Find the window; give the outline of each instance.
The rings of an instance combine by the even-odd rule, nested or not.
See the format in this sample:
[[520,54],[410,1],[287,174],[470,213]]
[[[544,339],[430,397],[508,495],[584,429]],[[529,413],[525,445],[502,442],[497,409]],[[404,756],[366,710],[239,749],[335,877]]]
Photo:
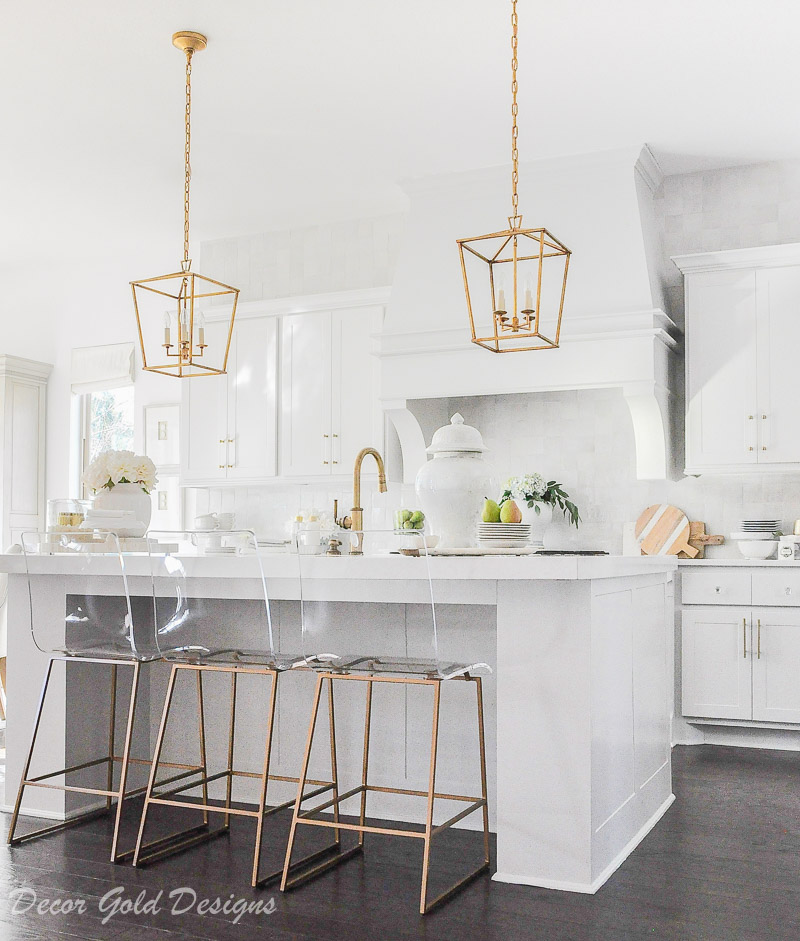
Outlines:
[[81,396],[82,456],[81,474],[99,453],[108,450],[133,450],[134,442],[134,387],[131,385],[120,388],[89,392]]

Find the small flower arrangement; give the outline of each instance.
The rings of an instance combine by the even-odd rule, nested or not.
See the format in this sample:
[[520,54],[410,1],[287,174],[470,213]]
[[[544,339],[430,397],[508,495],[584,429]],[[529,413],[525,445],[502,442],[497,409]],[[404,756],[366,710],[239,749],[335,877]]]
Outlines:
[[131,451],[120,451],[111,450],[100,453],[91,463],[83,474],[83,482],[94,492],[103,489],[111,490],[118,484],[136,484],[141,486],[145,493],[149,493],[155,486],[157,482],[156,468],[151,459],[143,455],[136,455]]
[[550,504],[561,509],[570,523],[578,527],[580,520],[578,508],[570,499],[559,483],[553,480],[545,482],[544,478],[538,473],[534,473],[509,478],[500,501],[501,504],[509,500],[522,501],[530,508],[534,509],[537,515],[541,512],[540,503]]

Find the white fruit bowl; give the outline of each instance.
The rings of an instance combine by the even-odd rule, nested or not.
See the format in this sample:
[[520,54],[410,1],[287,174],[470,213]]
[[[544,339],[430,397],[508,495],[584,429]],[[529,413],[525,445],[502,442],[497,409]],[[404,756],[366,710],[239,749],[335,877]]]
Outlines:
[[771,558],[776,552],[778,545],[778,540],[740,540],[737,544],[743,556],[748,559],[757,560],[766,560]]
[[400,538],[400,549],[420,549],[424,546],[427,549],[434,549],[438,544],[440,539],[439,535],[425,534],[421,531],[410,530],[408,531],[397,531],[397,534]]

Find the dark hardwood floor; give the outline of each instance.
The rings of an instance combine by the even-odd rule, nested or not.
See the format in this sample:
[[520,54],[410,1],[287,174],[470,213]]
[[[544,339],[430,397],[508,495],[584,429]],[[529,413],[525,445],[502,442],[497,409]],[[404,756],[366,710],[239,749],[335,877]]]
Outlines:
[[[257,891],[248,889],[252,826],[238,820],[228,836],[146,869],[112,865],[107,858],[109,823],[104,819],[17,848],[0,850],[0,940],[31,941],[54,938],[127,939],[289,939],[497,939],[501,941],[642,941],[647,938],[692,941],[800,940],[800,753],[704,747],[674,749],[676,801],[663,820],[594,897],[479,881],[423,920],[416,911],[421,848],[416,841],[369,836],[365,855],[286,896],[273,888]],[[232,914],[171,914],[167,892],[186,885],[203,897],[275,903],[273,914],[245,914],[236,925]],[[479,851],[476,833],[448,831],[434,857],[436,882],[458,878]],[[11,913],[11,893],[24,887],[35,890],[37,900],[84,899],[84,914]],[[117,913],[103,925],[98,901],[117,886],[130,901],[144,890],[146,902],[163,889],[160,913]],[[271,817],[263,859],[279,863],[285,838],[286,816]],[[4,834],[9,818],[1,814]]]

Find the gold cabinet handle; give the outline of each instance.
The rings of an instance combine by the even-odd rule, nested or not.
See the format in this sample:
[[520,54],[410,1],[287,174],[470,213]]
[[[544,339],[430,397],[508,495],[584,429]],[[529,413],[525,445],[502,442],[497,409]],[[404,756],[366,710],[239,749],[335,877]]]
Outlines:
[[326,449],[326,442],[330,435],[324,433],[322,437],[323,437],[323,456],[322,465],[328,465],[329,461],[325,459]]
[[742,618],[743,628],[743,659],[747,657],[746,632],[747,623],[746,618]]
[[757,621],[757,659],[761,659],[761,620],[760,617]]

